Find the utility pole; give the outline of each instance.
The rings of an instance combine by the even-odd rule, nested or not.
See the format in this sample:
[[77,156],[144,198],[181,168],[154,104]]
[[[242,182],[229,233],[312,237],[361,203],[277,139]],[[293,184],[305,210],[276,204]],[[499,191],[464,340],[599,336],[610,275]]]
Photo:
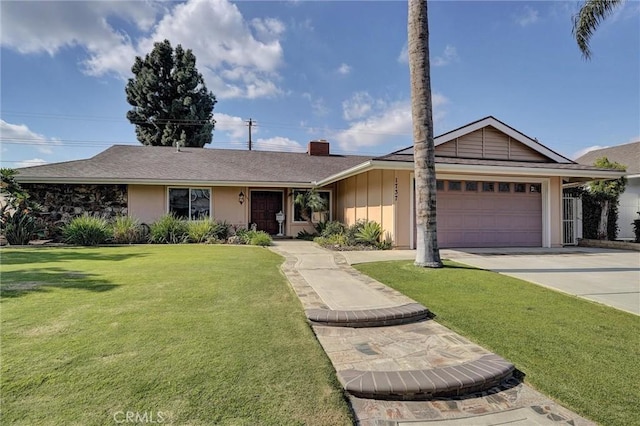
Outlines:
[[248,148],[250,152],[252,149],[252,127],[254,124],[251,118],[247,121],[248,131],[249,129],[249,133]]

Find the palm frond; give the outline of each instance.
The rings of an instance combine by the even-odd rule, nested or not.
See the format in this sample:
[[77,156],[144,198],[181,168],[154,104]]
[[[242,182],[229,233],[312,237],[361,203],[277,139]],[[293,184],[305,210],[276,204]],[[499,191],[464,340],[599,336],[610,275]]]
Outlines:
[[573,27],[572,32],[581,51],[585,59],[591,59],[591,51],[589,46],[589,42],[593,34],[603,20],[613,13],[613,12],[624,0],[586,0],[578,12],[573,17]]

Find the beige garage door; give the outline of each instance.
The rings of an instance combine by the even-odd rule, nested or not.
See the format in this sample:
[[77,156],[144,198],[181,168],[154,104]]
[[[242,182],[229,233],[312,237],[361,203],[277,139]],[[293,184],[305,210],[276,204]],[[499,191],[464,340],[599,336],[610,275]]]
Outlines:
[[530,183],[463,181],[446,181],[438,181],[437,207],[438,239],[440,248],[469,247],[542,247],[542,204],[540,184]]

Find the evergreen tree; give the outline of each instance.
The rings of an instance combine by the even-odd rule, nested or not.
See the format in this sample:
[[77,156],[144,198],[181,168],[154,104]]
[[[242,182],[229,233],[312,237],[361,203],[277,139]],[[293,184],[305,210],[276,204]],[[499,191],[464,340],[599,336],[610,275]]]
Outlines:
[[136,57],[132,70],[134,78],[129,79],[125,89],[127,102],[134,107],[126,113],[128,120],[135,125],[137,138],[143,145],[164,146],[171,146],[179,142],[182,146],[201,147],[211,142],[214,127],[213,110],[216,100],[215,96],[207,90],[202,76],[197,70],[195,57],[190,49],[185,51],[179,44],[174,50],[168,41],[154,43],[154,49],[143,58]]

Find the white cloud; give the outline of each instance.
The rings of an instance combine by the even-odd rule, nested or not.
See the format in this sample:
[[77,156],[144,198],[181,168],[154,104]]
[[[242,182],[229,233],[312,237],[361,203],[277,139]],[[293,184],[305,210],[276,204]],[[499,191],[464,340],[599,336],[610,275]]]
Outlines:
[[[343,151],[357,151],[362,148],[378,146],[390,142],[399,137],[406,137],[412,135],[412,126],[411,105],[409,99],[389,104],[383,101],[376,101],[377,107],[371,115],[359,121],[351,123],[348,129],[336,133],[331,137],[336,140]],[[442,108],[448,101],[444,96],[436,93],[432,97],[434,123],[440,121],[444,115]]]
[[584,155],[589,152],[609,147],[607,146],[594,145],[592,146],[581,149],[573,154],[572,159],[576,159]]
[[359,119],[370,113],[375,103],[374,99],[366,92],[357,92],[352,95],[352,97],[342,102],[343,112],[343,119],[350,121]]
[[337,72],[342,75],[347,75],[351,72],[352,68],[352,67],[345,63],[343,63],[338,67]]
[[[241,117],[233,116],[221,113],[214,113],[214,118],[216,121],[214,135],[220,132],[225,132],[231,141],[246,140],[248,139],[248,130],[245,121]],[[255,132],[255,129],[251,130]]]
[[17,168],[28,167],[36,166],[45,164],[49,163],[46,160],[38,158],[34,158],[34,159],[27,160],[19,162],[16,165]]
[[56,139],[46,137],[38,133],[32,131],[24,124],[12,124],[0,119],[0,137],[3,141],[7,142],[22,143],[36,146],[38,151],[44,154],[53,154],[53,146],[60,144],[60,142]]
[[521,26],[521,27],[525,27],[535,23],[539,20],[539,15],[538,11],[529,6],[525,6],[521,14],[515,18],[517,24]]
[[301,152],[305,152],[306,148],[296,141],[290,139],[285,137],[275,136],[277,137],[265,138],[260,138],[255,141],[254,145],[256,150],[267,151],[280,151]]
[[330,111],[328,107],[327,107],[323,98],[315,98],[311,93],[307,92],[302,92],[301,97],[309,101],[313,114],[317,116],[323,116],[327,115]]
[[397,59],[398,62],[403,63],[408,63],[408,46],[406,43],[402,48]]
[[459,57],[457,53],[457,50],[454,46],[447,44],[444,51],[442,55],[435,57],[431,63],[434,66],[444,66],[450,64],[450,63],[459,61]]
[[[276,83],[279,79],[278,70],[283,61],[283,50],[280,41],[286,29],[282,22],[274,18],[254,19],[248,23],[235,5],[226,0],[189,0],[185,3],[143,2],[10,2],[3,6],[2,45],[23,53],[47,53],[54,56],[61,48],[79,46],[88,53],[82,64],[87,75],[99,76],[114,74],[123,78],[128,78],[135,56],[143,56],[152,50],[154,42],[170,39],[173,45],[181,44],[186,48],[192,49],[197,58],[197,65],[208,87],[219,98],[253,98],[277,95],[281,92]],[[135,36],[115,29],[108,21],[114,17],[134,23],[143,35]]]

